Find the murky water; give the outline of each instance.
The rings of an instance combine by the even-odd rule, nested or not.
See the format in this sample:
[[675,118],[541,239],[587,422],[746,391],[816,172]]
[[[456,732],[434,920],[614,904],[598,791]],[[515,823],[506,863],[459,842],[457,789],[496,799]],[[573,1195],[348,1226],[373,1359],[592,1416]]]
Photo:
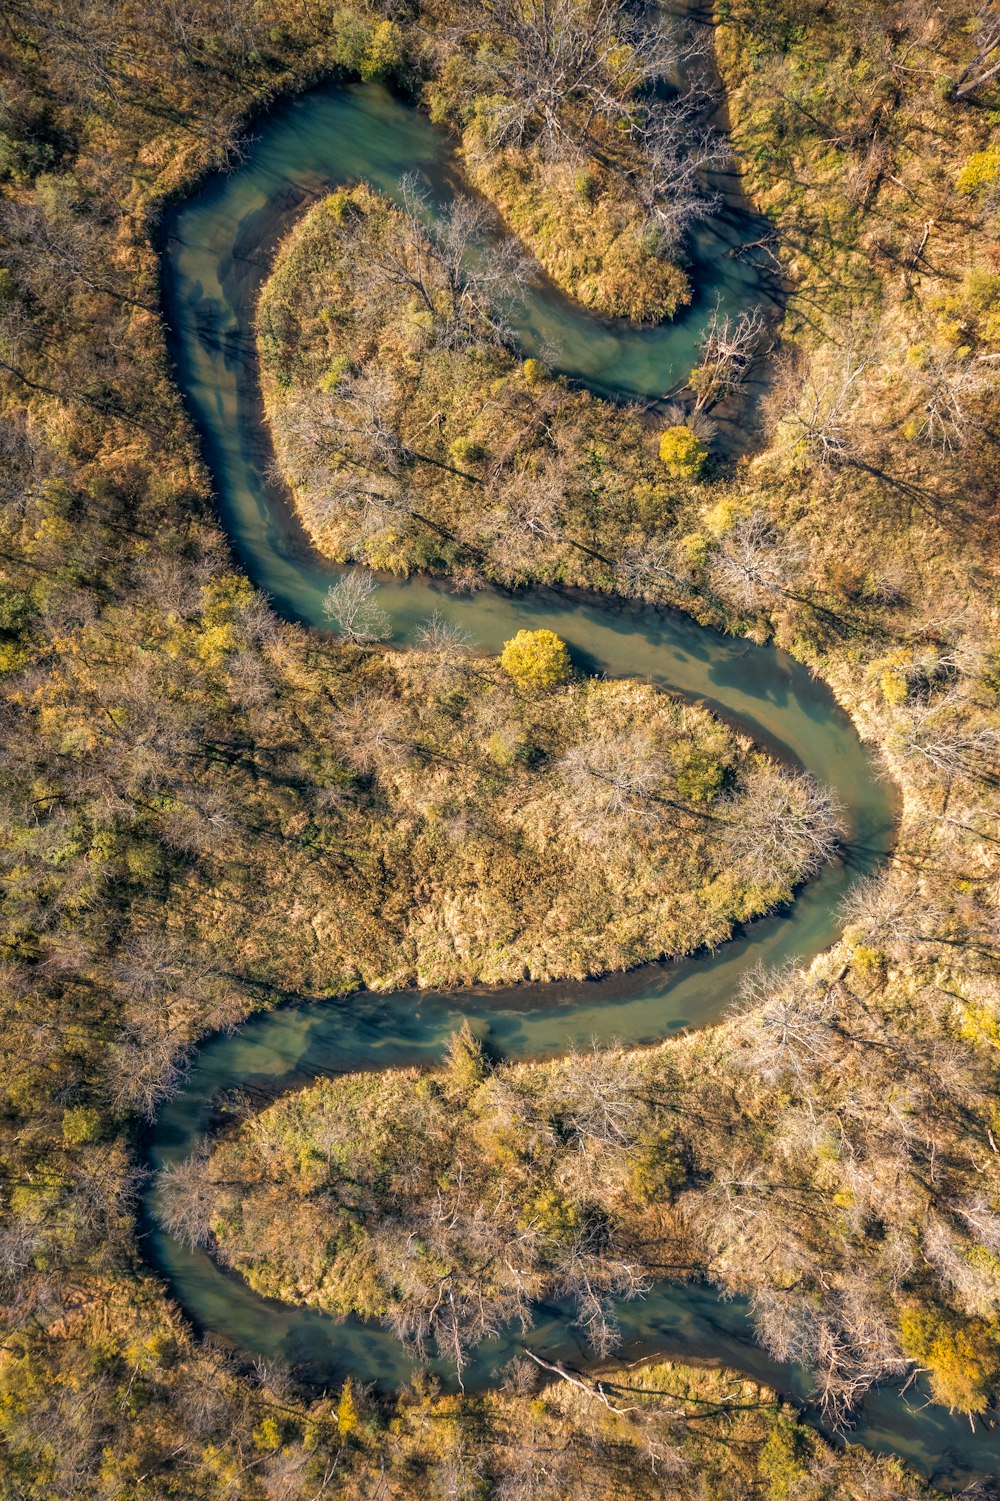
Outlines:
[[[494,652],[520,627],[548,626],[565,639],[580,667],[614,676],[639,676],[703,703],[835,789],[846,810],[848,833],[843,859],[831,863],[798,897],[789,912],[756,922],[719,952],[582,984],[531,985],[506,991],[408,992],[287,1005],[201,1047],[185,1087],[165,1105],[150,1133],[149,1155],[156,1167],[187,1155],[211,1120],[211,1100],[224,1088],[243,1086],[277,1092],[317,1074],[432,1062],[463,1017],[505,1056],[543,1055],[595,1038],[645,1043],[719,1018],[748,964],[814,956],[837,938],[837,905],[854,880],[883,860],[891,841],[895,800],[827,689],[785,654],[701,628],[685,617],[556,593],[452,595],[442,583],[416,579],[387,582],[381,597],[401,643],[435,610],[463,627],[483,650]],[[224,524],[245,570],[286,617],[323,627],[322,599],[335,571],[312,553],[284,500],[264,479],[270,456],[262,425],[253,356],[252,310],[276,243],[307,202],[338,184],[364,179],[393,194],[404,171],[416,171],[439,202],[456,186],[449,142],[422,115],[373,85],[313,91],[258,124],[254,148],[239,172],[214,179],[167,220],[163,266],[165,303],[180,383],[199,429]],[[733,312],[769,297],[768,285],[751,261],[728,253],[759,236],[759,223],[732,206],[700,232],[693,268],[698,300],[676,324],[644,330],[599,321],[546,286],[532,292],[518,320],[524,352],[545,352],[557,369],[610,396],[659,398],[689,372],[711,307]],[[285,1360],[321,1384],[347,1375],[389,1387],[405,1380],[411,1368],[395,1339],[380,1328],[266,1301],[201,1253],[188,1252],[155,1226],[151,1193],[146,1222],[146,1251],[196,1325],[258,1355]],[[773,1362],[756,1347],[743,1304],[720,1301],[708,1287],[666,1283],[619,1311],[626,1357],[649,1352],[729,1363],[803,1399],[809,1378]],[[883,1389],[869,1395],[856,1434],[867,1446],[902,1454],[929,1473],[991,1472],[1000,1458],[1000,1444],[936,1409],[920,1411],[924,1398]],[[565,1309],[542,1308],[527,1342],[546,1354],[582,1361]],[[514,1336],[480,1349],[466,1382],[487,1385],[522,1341]]]

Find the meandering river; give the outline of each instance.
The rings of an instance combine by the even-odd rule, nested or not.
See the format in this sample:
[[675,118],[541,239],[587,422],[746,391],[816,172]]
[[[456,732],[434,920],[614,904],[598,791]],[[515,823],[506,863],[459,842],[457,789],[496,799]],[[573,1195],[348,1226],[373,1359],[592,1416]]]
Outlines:
[[[601,600],[550,593],[453,595],[442,582],[387,581],[380,597],[400,643],[435,610],[465,628],[480,648],[494,653],[518,628],[548,626],[567,641],[578,665],[611,676],[639,676],[700,702],[835,790],[847,813],[844,857],[830,863],[786,912],[755,922],[718,952],[581,984],[528,985],[503,991],[409,992],[289,1003],[201,1046],[184,1085],[162,1108],[148,1138],[154,1168],[188,1156],[208,1127],[218,1092],[235,1086],[277,1093],[317,1074],[431,1063],[463,1017],[505,1057],[554,1053],[596,1037],[640,1044],[718,1019],[749,964],[811,958],[838,937],[838,903],[854,881],[884,860],[892,840],[895,801],[849,721],[824,685],[779,651],[717,634],[684,617]],[[307,203],[336,185],[361,179],[393,194],[404,171],[417,172],[438,202],[457,186],[451,145],[422,115],[375,85],[315,90],[288,103],[257,124],[254,145],[239,171],[214,178],[166,219],[163,257],[164,299],[179,382],[200,433],[223,522],[240,563],[284,616],[323,629],[322,600],[335,571],[312,551],[280,491],[266,481],[271,452],[262,425],[253,344],[253,312],[276,242]],[[769,297],[769,286],[752,258],[728,253],[759,238],[759,224],[732,199],[697,236],[693,268],[697,301],[675,324],[649,330],[602,322],[546,286],[533,289],[517,319],[524,353],[544,353],[554,367],[606,396],[658,398],[689,373],[710,308],[733,312]],[[189,1252],[156,1224],[154,1186],[143,1211],[146,1253],[194,1324],[251,1353],[290,1363],[319,1384],[335,1383],[348,1374],[387,1387],[405,1381],[412,1367],[394,1338],[380,1327],[267,1301],[201,1251]],[[625,1359],[647,1352],[730,1364],[804,1401],[809,1376],[771,1361],[755,1344],[745,1307],[696,1284],[661,1283],[645,1299],[618,1307]],[[922,1410],[921,1394],[872,1391],[858,1417],[856,1437],[874,1450],[897,1452],[930,1474],[951,1477],[1000,1469],[1000,1442],[935,1408]],[[486,1386],[523,1342],[551,1358],[583,1362],[566,1309],[545,1307],[526,1341],[515,1334],[480,1349],[466,1375],[467,1386]]]

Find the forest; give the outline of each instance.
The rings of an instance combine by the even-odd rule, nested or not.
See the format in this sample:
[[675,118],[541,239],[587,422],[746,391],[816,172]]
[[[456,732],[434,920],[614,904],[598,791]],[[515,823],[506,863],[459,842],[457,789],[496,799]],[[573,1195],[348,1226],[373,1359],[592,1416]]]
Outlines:
[[[0,1496],[21,1498],[652,1498],[842,1501],[999,1494],[989,1471],[870,1451],[851,1438],[859,1402],[882,1383],[912,1383],[913,1401],[988,1436],[1000,1404],[1000,890],[1000,633],[996,596],[997,362],[1000,358],[1000,22],[983,0],[723,0],[686,20],[611,0],[162,0],[8,0],[0,9],[0,759],[3,865],[0,1019]],[[715,1024],[642,1046],[593,1044],[543,1059],[499,1057],[466,1026],[426,1068],[370,1068],[222,1101],[215,1133],[157,1181],[163,1228],[271,1299],[384,1323],[411,1353],[442,1352],[461,1375],[480,1341],[564,1298],[590,1356],[580,1370],[524,1351],[488,1392],[421,1375],[396,1392],[351,1377],[319,1390],[293,1362],[266,1361],[195,1325],[147,1256],[148,1136],[205,1040],[298,998],[583,978],[726,944],[734,928],[791,903],[842,849],[842,810],[826,787],[714,713],[644,682],[589,675],[550,631],[524,631],[492,656],[432,612],[403,646],[383,608],[391,580],[425,575],[464,598],[549,588],[683,612],[703,626],[780,648],[830,686],[899,801],[892,858],[844,897],[837,941],[809,962],[749,968]],[[211,471],[178,384],[161,285],[164,215],[217,173],[239,174],[271,109],[313,87],[364,83],[411,103],[451,137],[460,184],[446,213],[429,216],[423,184],[329,184],[276,247],[258,309],[256,354],[274,471],[315,549],[348,569],[325,595],[325,631],[283,618],[242,569],[219,519]],[[517,347],[510,301],[541,280],[593,314],[652,330],[697,305],[693,244],[733,180],[761,222],[754,254],[779,289],[770,305],[707,314],[689,374],[659,403],[606,401]],[[808,1406],[737,1371],[621,1352],[613,1307],[667,1276],[746,1300],[763,1351],[810,1372]]]

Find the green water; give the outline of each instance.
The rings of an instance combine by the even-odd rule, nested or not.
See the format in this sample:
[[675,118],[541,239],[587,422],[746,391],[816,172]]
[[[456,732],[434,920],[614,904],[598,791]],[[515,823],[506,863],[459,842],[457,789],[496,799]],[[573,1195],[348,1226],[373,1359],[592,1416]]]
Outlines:
[[[435,610],[466,629],[480,648],[493,652],[520,626],[553,628],[586,671],[645,678],[704,704],[834,789],[848,813],[845,849],[797,898],[791,911],[755,923],[718,952],[582,984],[529,985],[505,991],[413,992],[289,1004],[199,1048],[185,1086],[165,1105],[150,1132],[149,1157],[157,1167],[188,1155],[211,1121],[213,1097],[235,1085],[274,1093],[318,1074],[432,1062],[462,1017],[505,1056],[543,1055],[595,1038],[645,1043],[719,1018],[749,964],[811,957],[835,941],[838,903],[853,882],[883,860],[891,844],[895,800],[827,689],[783,653],[700,628],[684,617],[558,593],[452,595],[441,583],[388,580],[381,595],[399,642]],[[322,628],[322,598],[335,571],[312,553],[282,497],[264,479],[270,456],[261,421],[253,355],[252,310],[277,240],[310,200],[337,184],[363,178],[392,194],[403,171],[416,171],[439,202],[456,186],[448,141],[420,114],[373,85],[316,91],[291,102],[258,125],[251,155],[235,174],[217,177],[169,217],[164,233],[164,297],[179,381],[199,430],[224,525],[243,567],[286,617]],[[645,330],[600,322],[547,287],[533,291],[517,323],[524,352],[545,352],[556,368],[607,395],[658,398],[689,372],[708,310],[735,311],[770,294],[754,265],[727,252],[758,237],[760,224],[732,205],[701,232],[694,248],[697,302],[677,324]],[[388,1388],[405,1380],[411,1368],[394,1338],[380,1328],[266,1301],[202,1253],[187,1251],[157,1228],[153,1190],[145,1207],[145,1249],[196,1326],[256,1355],[284,1360],[321,1385],[352,1375]],[[742,1303],[720,1301],[707,1287],[666,1283],[619,1311],[626,1357],[649,1352],[730,1363],[803,1399],[809,1389],[806,1374],[777,1365],[758,1349]],[[930,1473],[989,1472],[1000,1454],[996,1441],[937,1411],[929,1413],[886,1389],[869,1395],[856,1434],[869,1447],[900,1453]],[[542,1308],[528,1342],[551,1355],[583,1362],[565,1309]],[[522,1340],[512,1337],[479,1350],[466,1384],[488,1385]]]

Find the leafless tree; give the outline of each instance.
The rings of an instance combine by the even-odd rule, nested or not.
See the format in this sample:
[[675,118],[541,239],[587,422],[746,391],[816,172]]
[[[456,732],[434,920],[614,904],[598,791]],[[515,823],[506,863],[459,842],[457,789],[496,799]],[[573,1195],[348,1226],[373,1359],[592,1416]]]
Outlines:
[[566,1131],[572,1135],[584,1150],[591,1150],[596,1145],[625,1149],[633,1145],[647,1110],[648,1090],[638,1056],[618,1047],[604,1047],[594,1043],[589,1051],[574,1050],[563,1060],[554,1076],[546,1104],[556,1111]]
[[978,724],[970,720],[967,706],[959,694],[953,693],[925,702],[918,701],[903,706],[889,727],[886,739],[890,753],[898,756],[946,783],[968,781],[995,782],[1000,773],[1000,732],[988,724]]
[[48,284],[46,289],[51,296],[54,282],[70,291],[76,282],[90,290],[149,313],[156,313],[155,304],[136,295],[134,290],[121,285],[116,270],[105,262],[105,239],[88,219],[74,211],[74,205],[66,200],[66,191],[64,187],[58,196],[21,203],[8,200],[4,206],[1,222],[8,240],[9,253],[28,284]]
[[996,54],[1000,46],[1000,20],[992,0],[983,0],[977,18],[981,23],[981,32],[976,37],[976,52],[955,81],[954,98],[959,99],[975,92],[1000,72],[1000,57]]
[[[325,498],[326,507],[351,511],[358,517],[362,535],[383,525],[406,510],[398,479],[409,457],[398,432],[398,393],[390,380],[378,373],[344,382],[332,393],[309,392],[289,407],[285,440],[290,475],[293,483]],[[275,478],[284,478],[278,468]]]
[[344,573],[339,580],[328,589],[324,602],[324,613],[339,632],[348,640],[358,644],[366,644],[385,639],[391,632],[390,616],[374,600],[379,585],[372,574],[355,569]]
[[919,432],[930,444],[950,452],[963,446],[977,425],[973,409],[975,402],[992,387],[995,377],[981,360],[972,354],[931,346],[920,362],[906,365],[906,378],[920,407]]
[[730,856],[746,880],[765,889],[788,886],[812,876],[833,854],[837,845],[840,810],[832,793],[804,772],[792,771],[765,762],[752,769],[744,788],[729,795],[721,804],[721,813],[726,822],[724,840]]
[[336,710],[331,723],[331,734],[347,760],[361,772],[382,774],[402,762],[411,754],[412,748],[403,736],[406,714],[398,699],[387,692],[368,687]]
[[874,1383],[901,1374],[907,1368],[893,1330],[869,1288],[861,1281],[845,1290],[828,1290],[821,1303],[806,1291],[756,1288],[750,1303],[759,1341],[778,1359],[808,1366],[815,1374],[814,1398],[837,1428],[847,1428],[852,1410]]
[[676,589],[686,592],[690,589],[690,579],[684,562],[677,556],[674,544],[667,539],[653,539],[648,542],[633,544],[626,548],[615,567],[615,572],[623,587],[622,592],[650,601],[661,599],[664,593]]
[[704,175],[709,169],[725,167],[731,155],[725,138],[702,123],[711,105],[698,93],[688,93],[675,100],[649,102],[643,112],[639,134],[642,150],[642,166],[637,175],[637,191],[647,213],[647,230],[662,254],[675,250],[692,224],[710,213],[718,202],[718,196],[706,189]]
[[388,374],[379,370],[367,370],[359,374],[346,377],[336,387],[328,412],[328,428],[339,435],[342,454],[365,469],[396,475],[410,457],[399,433],[399,414],[400,393]]
[[492,537],[491,548],[497,566],[515,579],[530,571],[537,562],[539,549],[559,541],[561,533],[561,514],[567,480],[566,467],[558,456],[554,456],[534,471],[523,468],[501,473],[490,488],[491,506],[482,518]]
[[837,1039],[836,1000],[831,986],[811,981],[793,962],[775,970],[758,963],[740,981],[736,1011],[741,1017],[740,1034],[747,1051],[741,1060],[754,1074],[773,1086],[790,1080],[809,1086],[817,1070],[834,1059]]
[[990,1209],[987,1201],[981,1197],[969,1199],[957,1217],[965,1222],[962,1226],[950,1223],[940,1213],[929,1216],[922,1233],[922,1252],[944,1284],[949,1287],[964,1312],[971,1317],[994,1318],[1000,1303],[1000,1283],[988,1260],[980,1254],[985,1249],[992,1258],[1000,1244],[997,1215]]
[[710,319],[700,345],[698,364],[691,373],[690,384],[696,396],[695,409],[701,413],[738,394],[743,390],[766,326],[763,308],[756,307],[742,313],[734,320],[715,309]]
[[837,351],[819,368],[813,360],[804,381],[792,376],[797,394],[795,405],[784,419],[793,447],[805,452],[810,460],[821,465],[835,466],[856,457],[860,446],[862,379],[871,362],[855,354],[852,347]]
[[711,558],[709,568],[713,582],[724,596],[743,608],[758,609],[768,598],[790,595],[790,586],[797,568],[807,557],[805,549],[791,542],[775,526],[764,511],[755,510],[748,515],[739,518],[729,532],[725,534]]
[[703,411],[692,409],[682,401],[676,400],[668,403],[662,410],[663,423],[665,427],[678,426],[686,426],[708,445],[718,434],[718,423]]
[[641,1296],[648,1290],[649,1279],[637,1262],[621,1254],[591,1227],[587,1225],[569,1246],[560,1251],[558,1272],[553,1290],[557,1296],[571,1299],[576,1307],[574,1323],[580,1328],[594,1352],[600,1357],[608,1355],[620,1341],[620,1330],[611,1313],[614,1299],[629,1300]]
[[[360,248],[352,240],[351,251],[358,275],[372,292],[386,285],[414,291],[434,320],[436,342],[446,346],[484,335],[501,344],[510,339],[505,313],[537,268],[515,239],[499,237],[495,219],[486,203],[460,195],[434,213],[428,196],[413,173],[401,178],[398,198],[403,221],[402,236],[394,224],[390,235],[366,236]],[[357,228],[352,223],[347,230],[356,240]]]
[[452,622],[439,612],[435,612],[417,627],[415,633],[415,643],[419,649],[432,653],[465,656],[471,649],[471,640],[469,635],[463,628]]
[[668,806],[661,796],[667,765],[648,732],[637,729],[612,736],[598,736],[572,747],[559,761],[559,770],[573,798],[571,819],[579,835],[587,841],[597,842],[627,831],[650,831],[663,821]]
[[169,1029],[152,1030],[129,1023],[108,1050],[107,1086],[112,1106],[127,1111],[133,1111],[152,1120],[160,1103],[173,1092],[183,1077],[186,1061],[179,1048],[177,1036]]
[[394,476],[359,475],[352,470],[320,470],[313,477],[319,484],[310,497],[310,512],[319,526],[347,522],[349,529],[351,556],[363,557],[372,538],[389,528],[398,530],[413,518],[413,512],[405,497],[399,481]]
[[856,882],[841,904],[841,915],[848,926],[859,931],[866,944],[900,958],[912,945],[931,941],[942,933],[947,921],[947,915],[933,887],[898,870],[866,877]]
[[211,1224],[216,1202],[216,1188],[213,1180],[208,1144],[204,1141],[193,1154],[179,1162],[166,1166],[158,1175],[156,1217],[169,1235],[190,1248],[209,1245],[212,1240]]
[[[489,148],[538,140],[551,156],[565,157],[588,141],[592,125],[597,118],[631,126],[636,95],[648,84],[669,74],[678,57],[678,43],[669,33],[610,0],[539,0],[485,0],[463,12],[471,41],[475,43],[485,92],[492,100],[485,143]],[[488,32],[490,45],[481,46],[482,32]]]

